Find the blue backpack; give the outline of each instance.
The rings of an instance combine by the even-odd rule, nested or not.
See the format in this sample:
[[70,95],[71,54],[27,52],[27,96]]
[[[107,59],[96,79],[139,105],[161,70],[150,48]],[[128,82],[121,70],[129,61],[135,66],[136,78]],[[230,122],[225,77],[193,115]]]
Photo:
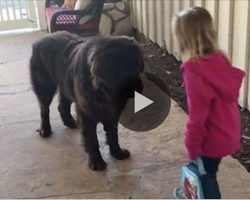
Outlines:
[[182,167],[181,172],[181,184],[182,190],[184,193],[187,199],[205,199],[203,198],[209,199],[213,199],[214,196],[219,193],[219,189],[216,180],[212,179],[206,172],[204,168],[203,162],[201,158],[199,158],[195,161],[193,161]]

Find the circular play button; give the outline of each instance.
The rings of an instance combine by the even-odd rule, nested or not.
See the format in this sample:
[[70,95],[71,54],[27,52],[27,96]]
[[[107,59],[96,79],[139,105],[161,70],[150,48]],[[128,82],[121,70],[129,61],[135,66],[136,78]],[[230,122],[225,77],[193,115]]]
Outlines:
[[155,75],[148,73],[141,74],[141,78],[143,85],[143,91],[141,94],[134,90],[134,98],[130,98],[120,118],[120,123],[125,127],[133,131],[142,132],[149,131],[156,128],[164,122],[169,113],[171,105],[171,99],[169,96],[169,92],[168,88],[160,78]]

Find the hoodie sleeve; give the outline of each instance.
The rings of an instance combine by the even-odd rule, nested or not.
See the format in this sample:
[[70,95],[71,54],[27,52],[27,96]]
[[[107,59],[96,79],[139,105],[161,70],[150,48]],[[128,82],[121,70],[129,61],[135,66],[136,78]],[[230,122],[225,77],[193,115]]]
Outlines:
[[211,102],[213,97],[213,90],[203,78],[196,73],[186,67],[183,72],[184,81],[187,95],[188,108],[189,112],[189,116],[187,124],[187,128],[185,138],[185,143],[188,154],[188,156],[191,160],[195,160],[201,153],[202,145],[203,141],[207,134],[206,122],[209,115],[210,111]]

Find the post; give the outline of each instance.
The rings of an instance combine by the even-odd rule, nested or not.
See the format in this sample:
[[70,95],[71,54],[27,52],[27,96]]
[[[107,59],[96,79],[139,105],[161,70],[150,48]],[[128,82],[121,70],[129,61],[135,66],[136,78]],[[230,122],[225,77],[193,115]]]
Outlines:
[[40,30],[46,30],[47,28],[45,13],[45,0],[36,0],[37,4],[38,16],[38,20],[40,28]]

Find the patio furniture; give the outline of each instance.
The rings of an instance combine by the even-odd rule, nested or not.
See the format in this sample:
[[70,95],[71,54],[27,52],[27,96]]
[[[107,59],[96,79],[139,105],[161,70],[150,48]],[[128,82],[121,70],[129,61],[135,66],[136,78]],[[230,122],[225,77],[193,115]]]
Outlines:
[[[58,3],[58,5],[55,4],[55,0],[46,0],[45,6],[47,26],[48,28],[48,32],[52,33],[57,31],[61,31],[63,30],[81,35],[85,36],[90,35],[94,35],[99,33],[99,28],[100,20],[104,3],[104,0],[88,0],[83,4],[86,4],[84,8],[78,9],[77,8],[73,9],[63,9],[60,7],[64,1],[60,0],[56,0]],[[84,0],[77,0],[80,1],[86,1]]]
[[102,32],[102,34],[107,35],[123,35],[132,36],[133,32],[133,29],[131,24],[130,15],[130,11],[128,1],[122,0],[106,0],[107,3],[105,3],[103,10],[102,20],[101,21],[100,28]]

